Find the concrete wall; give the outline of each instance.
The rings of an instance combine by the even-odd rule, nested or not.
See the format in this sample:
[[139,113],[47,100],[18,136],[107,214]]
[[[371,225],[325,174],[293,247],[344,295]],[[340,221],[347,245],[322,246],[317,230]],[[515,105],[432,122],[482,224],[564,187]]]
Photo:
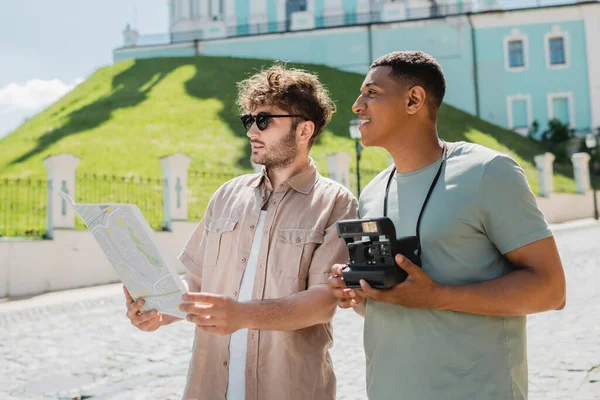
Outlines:
[[[55,230],[55,240],[26,240],[0,241],[0,297],[17,297],[38,294],[46,292],[110,283],[119,281],[114,270],[89,230]],[[197,222],[173,222],[173,232],[156,232],[161,245],[179,272],[184,273],[184,268],[176,258],[196,226]]]
[[[593,197],[593,193],[589,191],[584,194],[568,194],[554,193],[550,196],[546,198],[542,197],[537,197],[537,202],[539,207],[544,214],[548,223],[559,223],[581,219],[590,218],[594,217]],[[597,198],[597,204],[600,208],[600,202]],[[599,192],[596,196],[600,196]]]
[[195,47],[193,43],[182,43],[182,44],[147,46],[139,47],[123,48],[114,50],[113,56],[114,62],[130,59],[157,58],[158,57],[187,57],[195,55]]

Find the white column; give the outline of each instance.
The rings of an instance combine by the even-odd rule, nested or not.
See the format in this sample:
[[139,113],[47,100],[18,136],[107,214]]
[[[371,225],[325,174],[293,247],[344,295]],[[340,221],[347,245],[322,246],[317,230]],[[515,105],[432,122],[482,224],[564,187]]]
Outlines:
[[590,188],[590,177],[589,168],[590,154],[582,152],[573,154],[571,158],[573,164],[576,186],[576,193],[586,193]]
[[598,38],[600,38],[600,8],[597,4],[581,5],[584,8],[582,13],[584,21],[586,40],[586,56],[588,63],[588,78],[590,95],[591,119],[592,128],[600,128],[600,51],[598,51]]
[[217,16],[218,17],[222,16],[221,11],[219,8],[220,4],[220,1],[218,0],[208,0],[212,2],[211,6],[212,5],[211,9],[212,13],[209,16],[210,20],[213,20],[213,17]]
[[48,193],[47,224],[47,237],[52,238],[53,228],[68,228],[73,229],[75,226],[75,214],[73,208],[60,196],[59,192],[62,191],[68,194],[75,202],[76,178],[76,170],[80,162],[79,158],[67,153],[45,158],[43,162],[48,172]]
[[236,26],[237,24],[236,14],[235,9],[235,0],[225,0],[224,4],[225,8],[224,13],[224,20],[227,26]]
[[277,21],[281,22],[286,20],[286,14],[287,16],[286,9],[286,0],[277,0],[276,4],[277,10]]
[[169,16],[169,27],[172,27],[175,23],[177,19],[176,0],[168,0]]
[[188,169],[191,159],[183,154],[180,153],[168,156],[160,159],[160,164],[163,171],[163,229],[171,231],[171,224],[173,220],[187,220],[188,215],[187,194]]
[[533,157],[538,171],[539,183],[539,196],[544,197],[548,197],[554,192],[553,187],[553,164],[555,157],[552,153],[547,153]]
[[194,0],[199,2],[198,7],[200,17],[200,21],[201,20],[205,21],[210,19],[209,12],[209,1],[211,0]]
[[333,15],[335,16],[344,14],[343,0],[328,0],[324,2],[324,6],[323,13],[325,15]]
[[178,0],[179,14],[182,20],[183,19],[189,19],[191,18],[189,0]]
[[340,152],[333,155],[329,155],[327,158],[329,170],[329,178],[330,178],[340,183],[347,188],[350,189],[350,163],[352,156],[348,153],[344,152]]
[[366,13],[370,12],[371,0],[357,0],[356,8],[356,12],[359,13]]

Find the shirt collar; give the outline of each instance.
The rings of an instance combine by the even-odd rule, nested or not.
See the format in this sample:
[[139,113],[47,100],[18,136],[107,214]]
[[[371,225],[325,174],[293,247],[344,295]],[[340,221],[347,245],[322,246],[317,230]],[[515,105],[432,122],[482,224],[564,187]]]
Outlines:
[[[286,181],[284,183],[288,184],[299,193],[306,194],[310,193],[318,178],[317,170],[312,159],[309,158],[309,165]],[[249,185],[255,189],[268,179],[266,167],[263,167],[260,173],[255,177],[250,180]]]

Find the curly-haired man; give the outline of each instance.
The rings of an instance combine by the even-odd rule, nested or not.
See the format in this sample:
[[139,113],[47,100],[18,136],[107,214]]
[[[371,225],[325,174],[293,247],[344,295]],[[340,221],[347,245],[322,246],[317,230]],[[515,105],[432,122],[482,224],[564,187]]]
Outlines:
[[[185,394],[185,399],[335,399],[336,383],[328,350],[332,342],[331,320],[337,305],[327,286],[330,266],[347,258],[345,243],[337,236],[336,221],[357,217],[357,201],[347,189],[332,180],[321,177],[309,156],[310,147],[332,117],[334,106],[327,92],[316,76],[304,71],[276,64],[239,83],[238,103],[243,113],[241,120],[250,140],[253,162],[264,166],[262,173],[237,177],[221,186],[211,198],[206,213],[179,257],[187,269],[186,279],[190,293],[184,296],[183,310],[188,313],[187,320],[197,325]],[[151,331],[174,321],[174,317],[159,314],[155,311],[138,314],[140,307],[127,294],[128,316],[140,330]]]

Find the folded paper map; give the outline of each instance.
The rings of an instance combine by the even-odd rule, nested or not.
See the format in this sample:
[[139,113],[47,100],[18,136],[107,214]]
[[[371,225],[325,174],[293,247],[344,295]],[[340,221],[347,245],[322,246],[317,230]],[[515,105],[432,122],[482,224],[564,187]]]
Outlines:
[[155,234],[137,206],[130,204],[75,204],[67,194],[60,192],[61,196],[72,206],[77,214],[92,232],[94,237],[131,295],[136,300],[140,298],[146,300],[142,312],[154,309],[160,312],[185,319],[186,314],[180,311],[178,307],[182,302],[181,297],[187,290],[170,260],[161,249],[157,241]]

